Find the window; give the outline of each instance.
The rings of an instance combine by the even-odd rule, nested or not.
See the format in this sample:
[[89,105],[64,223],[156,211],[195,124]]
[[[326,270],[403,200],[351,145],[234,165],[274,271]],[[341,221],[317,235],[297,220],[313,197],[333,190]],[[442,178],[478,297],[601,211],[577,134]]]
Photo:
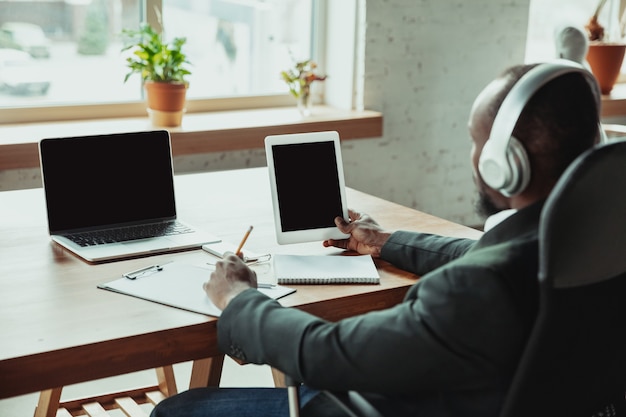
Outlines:
[[141,21],[147,21],[157,28],[162,23],[165,38],[186,37],[185,51],[190,62],[190,69],[188,98],[196,111],[205,107],[216,108],[215,100],[228,98],[231,108],[234,101],[262,95],[262,102],[270,104],[288,100],[287,89],[279,76],[280,71],[292,65],[294,59],[318,58],[312,54],[320,48],[315,24],[320,25],[315,0],[42,0],[38,1],[0,0],[0,109],[32,110],[35,119],[43,113],[51,114],[60,106],[71,106],[77,113],[90,112],[90,105],[96,105],[100,114],[114,115],[145,114],[140,77],[134,74],[125,84],[123,79],[127,72],[119,34],[123,28],[137,28]]

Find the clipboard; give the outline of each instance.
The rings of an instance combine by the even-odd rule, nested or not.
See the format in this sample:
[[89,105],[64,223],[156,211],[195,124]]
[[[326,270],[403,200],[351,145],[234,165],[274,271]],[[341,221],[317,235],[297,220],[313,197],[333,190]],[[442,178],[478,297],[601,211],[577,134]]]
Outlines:
[[[163,265],[161,270],[154,269],[133,279],[124,277],[98,285],[98,288],[115,292],[189,311],[217,317],[221,316],[221,312],[211,301],[203,289],[203,283],[208,281],[212,268],[176,262],[172,262]],[[258,288],[259,291],[274,299],[278,299],[296,291],[292,288],[277,285],[270,288]]]

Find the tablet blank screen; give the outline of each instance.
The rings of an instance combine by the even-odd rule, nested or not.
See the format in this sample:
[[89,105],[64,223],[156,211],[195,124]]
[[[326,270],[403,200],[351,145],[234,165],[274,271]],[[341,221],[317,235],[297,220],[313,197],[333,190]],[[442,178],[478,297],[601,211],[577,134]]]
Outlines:
[[343,216],[340,189],[334,144],[331,140],[311,143],[280,145],[272,146],[278,200],[281,222],[281,227],[284,232],[331,227],[335,227],[334,218]]

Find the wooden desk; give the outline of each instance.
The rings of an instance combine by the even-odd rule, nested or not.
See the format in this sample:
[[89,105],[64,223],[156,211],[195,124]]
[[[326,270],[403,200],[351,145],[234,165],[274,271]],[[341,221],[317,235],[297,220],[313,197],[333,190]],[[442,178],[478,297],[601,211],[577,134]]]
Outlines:
[[[221,355],[216,344],[216,318],[209,317],[98,289],[96,285],[120,276],[124,272],[153,263],[173,260],[194,263],[210,259],[208,254],[198,250],[97,265],[89,265],[51,242],[47,233],[45,206],[42,189],[0,192],[0,399],[86,381],[186,361]],[[236,244],[250,223],[256,226],[245,247],[257,252],[288,253],[330,253],[336,249],[323,248],[319,242],[284,246],[275,243],[271,202],[266,168],[180,176],[176,178],[177,204],[181,218]],[[297,292],[280,300],[283,305],[297,307],[330,320],[334,320],[397,304],[417,277],[379,261],[382,285],[296,286]],[[353,190],[347,190],[350,207],[369,213],[386,228],[424,231],[456,236],[478,237],[480,232]]]

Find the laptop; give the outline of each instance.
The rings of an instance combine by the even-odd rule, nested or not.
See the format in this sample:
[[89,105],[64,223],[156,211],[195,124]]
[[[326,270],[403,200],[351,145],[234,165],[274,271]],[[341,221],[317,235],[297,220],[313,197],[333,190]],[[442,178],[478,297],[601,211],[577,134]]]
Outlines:
[[177,218],[175,199],[170,134],[164,130],[88,136],[41,139],[39,145],[42,177],[45,194],[49,231],[51,239],[87,261],[96,263],[152,254],[199,248],[204,244],[221,241],[215,236],[201,232]]

